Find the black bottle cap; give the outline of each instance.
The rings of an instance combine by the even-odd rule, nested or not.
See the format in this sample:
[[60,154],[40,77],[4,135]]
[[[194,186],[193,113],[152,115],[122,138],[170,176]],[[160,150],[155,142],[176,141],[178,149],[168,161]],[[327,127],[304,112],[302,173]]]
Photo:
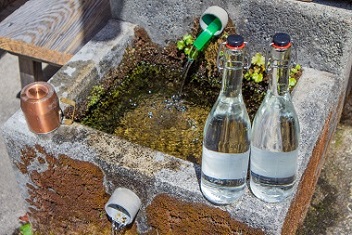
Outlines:
[[289,45],[291,41],[291,39],[289,35],[285,33],[276,33],[273,37],[273,41],[274,45],[281,47],[284,47]]
[[240,35],[232,34],[227,37],[227,45],[231,47],[241,47],[244,43],[244,38]]

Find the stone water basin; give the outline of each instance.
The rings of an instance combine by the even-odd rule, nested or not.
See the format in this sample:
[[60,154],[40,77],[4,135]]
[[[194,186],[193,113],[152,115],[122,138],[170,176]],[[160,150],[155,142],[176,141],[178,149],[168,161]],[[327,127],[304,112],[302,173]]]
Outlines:
[[[104,205],[115,188],[123,186],[134,191],[142,199],[142,207],[134,222],[125,233],[136,234],[242,234],[294,234],[298,226],[303,220],[316,184],[324,160],[325,152],[340,116],[351,72],[352,14],[346,9],[318,4],[285,0],[269,1],[238,1],[218,2],[227,11],[241,34],[248,37],[257,50],[279,29],[288,32],[297,42],[297,61],[303,65],[304,71],[293,93],[293,100],[301,125],[301,142],[299,152],[299,182],[296,186],[294,195],[284,202],[276,204],[265,203],[254,197],[248,189],[243,197],[231,206],[214,206],[204,199],[199,189],[200,169],[199,165],[127,141],[116,136],[104,133],[77,123],[70,125],[62,125],[55,131],[46,135],[35,135],[29,131],[20,109],[1,128],[13,166],[34,227],[40,232],[51,231],[61,233],[89,231],[109,234],[111,226],[104,213]],[[111,1],[114,19],[49,80],[59,96],[75,100],[77,104],[86,99],[91,88],[102,80],[111,67],[117,66],[121,60],[125,47],[132,41],[137,25],[144,27],[154,41],[161,44],[187,32],[193,18],[200,14],[211,3],[178,2],[176,10],[171,0],[163,5],[163,12],[153,12],[161,7],[158,1],[126,1],[121,4]],[[172,12],[172,17],[164,17]]]

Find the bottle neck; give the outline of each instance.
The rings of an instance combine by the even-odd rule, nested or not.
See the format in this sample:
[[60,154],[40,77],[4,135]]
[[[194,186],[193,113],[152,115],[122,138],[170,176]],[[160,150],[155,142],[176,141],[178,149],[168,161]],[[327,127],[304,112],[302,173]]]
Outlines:
[[273,95],[278,96],[283,96],[289,93],[289,80],[291,61],[291,47],[283,50],[272,47],[270,52],[269,59],[267,63],[267,70],[268,76],[270,81],[269,88]]
[[227,49],[224,54],[224,65],[222,69],[222,87],[221,89],[220,96],[231,97],[237,97],[241,95],[242,93],[242,80],[243,76],[244,58],[244,54],[243,50],[235,50]]
[[242,94],[242,87],[243,69],[239,68],[235,70],[233,69],[224,69],[223,73],[222,82],[222,86],[220,94],[223,96],[230,97],[236,97]]

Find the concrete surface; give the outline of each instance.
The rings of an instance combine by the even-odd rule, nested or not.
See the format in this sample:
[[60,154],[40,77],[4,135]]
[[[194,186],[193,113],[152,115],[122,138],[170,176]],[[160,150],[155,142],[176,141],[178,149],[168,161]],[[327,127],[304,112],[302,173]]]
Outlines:
[[[0,203],[1,207],[0,212],[0,234],[5,235],[11,234],[19,225],[19,216],[23,216],[25,212],[24,202],[20,194],[19,190],[6,148],[1,137],[0,138]],[[20,100],[16,96],[21,88],[19,76],[17,57],[8,54],[1,55],[0,63],[1,85],[2,90],[0,94],[0,125],[2,125],[13,113],[19,109]]]

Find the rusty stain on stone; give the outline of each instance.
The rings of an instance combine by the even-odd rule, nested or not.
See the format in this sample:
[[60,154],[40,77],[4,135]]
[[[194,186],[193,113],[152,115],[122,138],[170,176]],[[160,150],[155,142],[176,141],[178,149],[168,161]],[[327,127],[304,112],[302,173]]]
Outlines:
[[[34,227],[39,234],[87,234],[87,230],[91,234],[110,234],[111,230],[111,224],[107,219],[104,210],[104,205],[108,199],[109,195],[105,192],[103,184],[103,174],[99,167],[91,163],[72,159],[65,155],[60,155],[56,157],[46,152],[43,147],[37,145],[33,147],[27,147],[22,150],[21,162],[17,163],[17,166],[23,174],[27,174],[32,182],[27,184],[29,196],[26,200],[29,206],[29,215]],[[46,164],[47,168],[45,171],[41,172],[33,168],[33,163]]]
[[151,225],[152,229],[148,234],[190,234],[194,235],[201,234],[219,234],[217,235],[225,234],[260,235],[265,233],[261,230],[252,228],[231,218],[229,213],[218,208],[210,207],[200,203],[194,203],[182,201],[165,194],[162,194],[155,197],[152,202],[147,208],[148,223]]

